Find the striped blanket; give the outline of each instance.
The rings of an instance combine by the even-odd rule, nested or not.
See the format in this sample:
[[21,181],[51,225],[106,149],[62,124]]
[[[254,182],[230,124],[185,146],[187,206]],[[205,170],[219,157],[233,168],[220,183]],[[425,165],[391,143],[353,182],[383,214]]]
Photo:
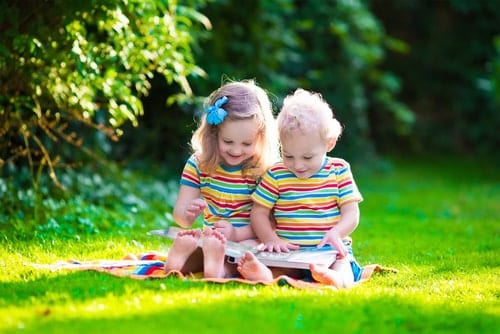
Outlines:
[[[239,277],[218,279],[214,278],[203,278],[201,274],[195,274],[187,276],[177,271],[173,271],[168,273],[164,272],[165,255],[157,252],[149,252],[135,256],[128,256],[119,260],[99,260],[81,261],[73,260],[61,261],[50,264],[31,264],[34,268],[53,270],[90,270],[107,273],[115,276],[132,278],[133,279],[160,279],[173,276],[180,278],[178,279],[217,283],[238,282],[243,284],[282,285],[287,285],[302,289],[337,289],[333,286],[325,285],[317,282],[300,280],[285,276],[276,277],[272,282],[254,281],[250,281]],[[383,267],[378,265],[368,265],[363,268],[363,274],[361,282],[365,281],[371,277],[373,273],[382,272],[396,272],[395,269]]]

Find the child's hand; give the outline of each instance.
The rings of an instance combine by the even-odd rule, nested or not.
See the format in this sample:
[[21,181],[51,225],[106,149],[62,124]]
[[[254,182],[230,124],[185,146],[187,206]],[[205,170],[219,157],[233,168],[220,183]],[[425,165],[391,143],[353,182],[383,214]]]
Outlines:
[[278,252],[278,253],[283,252],[288,252],[291,250],[296,250],[300,248],[299,246],[291,243],[285,242],[285,241],[278,238],[274,240],[270,241],[264,243],[259,246],[259,250],[263,251]]
[[225,236],[226,239],[232,241],[236,241],[236,231],[233,225],[230,223],[224,220],[220,220],[216,222],[215,222],[213,226],[213,229],[218,231]]
[[193,221],[200,215],[207,206],[206,202],[202,199],[199,198],[197,199],[192,200],[190,204],[186,206],[184,214],[186,219],[187,220],[192,222]]
[[331,230],[327,232],[321,241],[317,246],[317,248],[320,248],[327,244],[335,248],[336,249],[338,253],[336,257],[340,259],[345,257],[348,253],[346,246],[344,245],[340,236],[338,232],[333,228]]

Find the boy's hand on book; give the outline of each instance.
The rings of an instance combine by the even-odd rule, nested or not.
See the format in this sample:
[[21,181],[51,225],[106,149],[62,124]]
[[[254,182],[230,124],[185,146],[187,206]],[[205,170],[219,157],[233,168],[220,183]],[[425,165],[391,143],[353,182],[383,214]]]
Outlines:
[[338,232],[335,231],[335,229],[331,229],[331,230],[327,232],[321,241],[317,246],[319,248],[323,247],[325,245],[329,245],[333,247],[337,250],[337,258],[341,259],[345,257],[348,253],[346,246],[344,245],[340,236]]
[[264,251],[277,252],[279,253],[284,252],[288,252],[291,250],[298,250],[300,247],[297,245],[286,242],[285,241],[280,239],[275,239],[277,240],[273,240],[262,243],[258,248],[259,250]]

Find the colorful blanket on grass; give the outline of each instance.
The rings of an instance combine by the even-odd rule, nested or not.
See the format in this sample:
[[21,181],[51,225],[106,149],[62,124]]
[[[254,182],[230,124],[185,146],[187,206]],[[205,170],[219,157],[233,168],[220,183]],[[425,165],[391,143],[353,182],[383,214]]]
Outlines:
[[[296,288],[307,289],[321,289],[323,288],[336,290],[336,287],[322,284],[317,282],[295,279],[284,275],[276,278],[272,281],[252,281],[241,278],[203,278],[201,274],[184,275],[179,271],[164,272],[164,264],[166,259],[166,255],[155,252],[150,252],[136,256],[127,255],[124,259],[116,260],[100,260],[82,261],[72,260],[62,261],[50,264],[31,264],[36,268],[53,270],[90,270],[107,273],[116,276],[137,279],[158,279],[170,277],[178,277],[179,279],[217,283],[221,283],[236,282],[244,284],[281,285],[288,285]],[[358,283],[368,280],[374,273],[397,272],[395,269],[374,264],[363,267],[362,279]]]

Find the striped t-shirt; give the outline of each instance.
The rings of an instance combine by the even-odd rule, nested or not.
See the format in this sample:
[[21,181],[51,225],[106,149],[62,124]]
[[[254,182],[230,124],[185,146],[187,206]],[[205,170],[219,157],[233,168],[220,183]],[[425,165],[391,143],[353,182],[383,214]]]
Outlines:
[[180,184],[200,189],[202,198],[207,202],[207,207],[204,211],[204,226],[212,226],[217,221],[222,219],[228,221],[235,227],[245,226],[249,224],[250,212],[253,203],[250,196],[254,191],[256,187],[256,181],[249,177],[244,177],[240,166],[229,167],[219,164],[213,176],[200,171],[196,157],[193,154],[188,160],[184,168],[181,178]]
[[362,201],[362,197],[358,190],[352,175],[349,164],[344,159],[326,157],[323,165],[317,173],[306,179],[299,179],[291,172],[285,166],[282,162],[276,164],[269,169],[258,186],[252,197],[255,202],[273,210],[276,221],[276,232],[279,237],[288,242],[304,246],[314,246],[319,243],[327,231],[337,224],[340,218],[340,206],[346,203],[354,201]]

